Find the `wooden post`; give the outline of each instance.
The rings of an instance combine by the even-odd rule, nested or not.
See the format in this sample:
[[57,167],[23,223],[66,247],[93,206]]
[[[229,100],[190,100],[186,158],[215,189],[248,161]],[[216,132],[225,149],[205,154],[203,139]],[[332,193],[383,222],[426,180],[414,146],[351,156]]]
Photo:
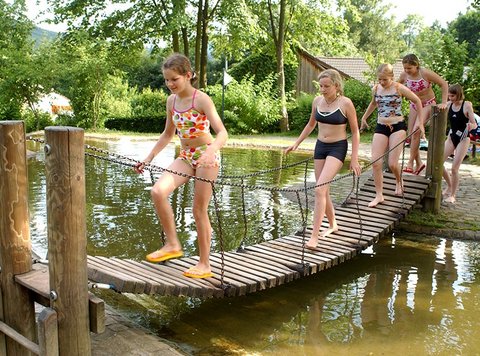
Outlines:
[[51,306],[57,313],[58,325],[58,337],[59,355],[76,355],[87,356],[91,355],[87,277],[86,230],[85,164],[84,145],[84,131],[78,128],[68,127],[46,127],[45,132],[45,153],[47,200],[47,220],[50,292]]
[[447,120],[447,111],[445,110],[440,111],[437,106],[433,106],[432,109],[431,129],[430,129],[427,159],[426,176],[431,178],[432,183],[426,194],[423,207],[424,211],[435,213],[435,214],[439,212],[442,198],[442,182],[444,162],[444,149]]
[[[34,304],[28,291],[14,281],[14,275],[30,272],[32,266],[32,262],[28,207],[28,181],[26,155],[25,132],[24,123],[20,121],[0,121],[0,263],[1,267],[0,280],[2,302],[0,306],[0,317],[5,323],[27,339],[32,341],[36,341],[35,316]],[[6,338],[0,332],[0,355],[33,355],[26,348],[10,338]]]

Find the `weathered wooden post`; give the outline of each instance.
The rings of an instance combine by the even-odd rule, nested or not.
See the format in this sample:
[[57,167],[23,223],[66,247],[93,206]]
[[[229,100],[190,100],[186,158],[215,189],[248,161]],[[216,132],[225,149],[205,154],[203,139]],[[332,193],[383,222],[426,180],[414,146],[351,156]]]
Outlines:
[[[32,342],[36,340],[34,301],[30,296],[28,291],[14,281],[14,276],[31,271],[32,266],[31,247],[29,225],[28,202],[28,183],[25,136],[25,129],[23,121],[0,121],[0,259],[1,271],[0,275],[1,291],[0,319]],[[24,347],[10,338],[5,338],[4,334],[0,332],[0,355],[34,355]]]
[[432,118],[430,121],[431,125],[429,139],[427,158],[426,176],[431,177],[432,184],[426,194],[424,201],[423,209],[428,212],[437,213],[439,212],[442,198],[442,182],[444,162],[444,148],[447,119],[447,110],[439,110],[437,106],[433,106],[431,112]]
[[89,316],[86,241],[86,219],[84,133],[82,129],[70,127],[46,127],[45,133],[47,204],[47,216],[49,271],[51,307],[58,313],[58,342],[60,355],[77,355],[86,356],[91,355],[91,349],[89,325]]

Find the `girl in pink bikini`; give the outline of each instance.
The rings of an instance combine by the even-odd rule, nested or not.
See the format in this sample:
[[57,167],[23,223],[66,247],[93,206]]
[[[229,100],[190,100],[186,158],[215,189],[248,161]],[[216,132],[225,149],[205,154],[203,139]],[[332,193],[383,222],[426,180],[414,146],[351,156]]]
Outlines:
[[[220,159],[219,152],[228,138],[227,132],[210,97],[205,93],[194,88],[195,75],[188,58],[181,54],[175,53],[167,58],[162,67],[166,85],[172,93],[167,100],[167,118],[165,128],[154,147],[144,160],[135,166],[135,171],[141,174],[146,164],[150,163],[167,145],[177,131],[181,145],[179,157],[167,168],[172,171],[187,175],[187,177],[167,172],[163,173],[154,185],[151,192],[156,211],[164,230],[166,237],[166,243],[162,248],[147,255],[146,259],[151,262],[159,262],[183,256],[182,246],[177,236],[173,211],[169,201],[169,195],[176,189],[189,181],[189,176],[195,176],[212,181],[218,177]],[[213,276],[209,262],[209,258],[212,229],[208,215],[208,207],[212,194],[212,188],[210,183],[196,180],[194,190],[193,213],[197,230],[199,257],[198,263],[184,272],[185,276],[193,278],[207,278]],[[216,133],[215,139],[210,132],[210,126]]]
[[[408,54],[402,60],[404,71],[400,76],[399,82],[403,84],[418,96],[422,103],[422,107],[418,108],[414,103],[410,103],[410,109],[408,123],[408,133],[409,135],[418,128],[419,130],[411,137],[410,148],[410,155],[409,160],[404,170],[407,173],[420,174],[426,166],[421,160],[419,151],[420,139],[424,134],[424,127],[430,115],[431,110],[430,106],[436,104],[434,92],[432,88],[432,83],[440,85],[442,94],[442,101],[438,106],[439,110],[443,110],[447,107],[448,93],[448,84],[444,79],[434,72],[428,69],[420,67],[419,59],[413,54]],[[414,170],[414,160],[417,164]]]

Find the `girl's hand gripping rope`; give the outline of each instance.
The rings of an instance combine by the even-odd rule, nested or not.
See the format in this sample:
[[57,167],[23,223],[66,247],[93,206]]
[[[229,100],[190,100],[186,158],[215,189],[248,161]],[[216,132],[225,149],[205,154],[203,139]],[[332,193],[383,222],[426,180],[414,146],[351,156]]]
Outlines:
[[145,162],[137,162],[139,163],[135,164],[133,168],[135,172],[140,174],[144,172],[144,168],[146,164]]

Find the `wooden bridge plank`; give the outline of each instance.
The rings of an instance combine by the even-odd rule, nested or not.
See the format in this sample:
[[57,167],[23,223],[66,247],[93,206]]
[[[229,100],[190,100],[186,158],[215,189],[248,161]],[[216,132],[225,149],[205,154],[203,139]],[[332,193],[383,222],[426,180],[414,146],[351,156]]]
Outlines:
[[[339,230],[339,231],[350,232],[357,235],[355,236],[356,238],[359,234],[359,226],[356,226],[352,227],[348,225],[344,224],[344,222],[341,222],[337,223]],[[369,238],[367,237],[377,238],[379,234],[378,233],[366,230],[362,230],[363,236],[358,238],[367,239]],[[329,228],[329,223],[325,221],[323,221],[321,225],[324,228]]]
[[175,287],[173,284],[167,283],[168,288],[164,285],[159,284],[156,280],[152,280],[152,279],[148,277],[148,271],[132,271],[129,265],[124,265],[120,259],[118,262],[116,258],[109,258],[98,256],[96,258],[97,260],[113,269],[118,270],[127,275],[129,275],[142,280],[145,284],[144,294],[157,294],[170,295],[171,290]]
[[358,220],[347,217],[342,216],[342,215],[337,213],[336,218],[337,224],[344,226],[349,226],[355,228],[359,227],[360,221],[362,224],[362,228],[366,231],[368,231],[376,233],[385,233],[385,230],[388,230],[388,225],[385,224],[373,223],[367,219]]
[[[256,274],[262,275],[269,280],[272,279],[274,280],[269,284],[269,288],[273,287],[276,285],[284,284],[286,278],[285,274],[286,270],[278,270],[274,267],[264,261],[260,262],[253,259],[248,259],[241,255],[237,253],[225,253],[224,256],[226,263],[232,262],[242,266],[246,268]],[[274,285],[270,284],[274,283]]]
[[343,210],[336,210],[335,215],[336,219],[340,219],[347,220],[351,222],[360,223],[360,220],[363,225],[367,226],[371,226],[371,227],[384,229],[394,225],[389,223],[390,221],[383,220],[379,220],[377,215],[376,217],[368,216],[360,216],[361,220],[358,215],[352,214]]
[[[402,177],[403,181],[403,185],[409,193],[410,192],[417,192],[421,194],[427,188],[430,183],[427,181],[416,181],[406,180],[405,175]],[[385,175],[383,180],[384,184],[387,184],[394,187],[396,184],[396,180],[394,176]],[[367,181],[369,184],[374,182],[373,178]]]
[[[115,290],[122,292],[139,293],[138,290],[145,291],[145,284],[136,278],[125,274],[120,271],[111,268],[100,261],[95,257],[87,256],[88,274],[88,279],[101,283],[109,284],[114,286]],[[140,285],[143,284],[143,288],[139,288]],[[137,282],[139,283],[137,286]]]
[[362,219],[366,218],[373,219],[378,219],[383,222],[383,223],[393,227],[398,223],[398,216],[394,217],[390,215],[386,215],[379,217],[378,213],[373,212],[369,209],[370,210],[362,209],[358,212],[356,208],[348,207],[349,206],[343,207],[335,207],[336,214],[340,212],[345,215],[343,216],[347,216],[359,219],[359,215]]
[[[275,287],[277,283],[277,277],[260,271],[259,271],[252,266],[247,266],[241,261],[224,256],[225,266],[225,271],[229,270],[230,271],[247,276],[252,280],[256,281],[257,286],[257,290],[261,290],[269,288]],[[218,256],[212,255],[210,259],[210,263],[215,262],[221,265],[221,258]]]
[[[424,192],[425,191],[424,189],[420,189],[407,182],[404,182],[405,193],[417,195],[421,196]],[[395,191],[396,187],[396,183],[393,179],[392,181],[388,180],[384,180],[383,187],[385,193],[385,191],[393,193]],[[367,181],[364,186],[373,187],[374,187],[374,182],[372,181]]]
[[[384,189],[383,193],[385,201],[381,204],[392,204],[408,206],[412,206],[418,202],[421,197],[419,195],[409,194],[405,194],[405,198],[396,195],[392,192],[386,191]],[[364,186],[360,191],[359,196],[365,196],[369,197],[370,201],[375,198],[376,194],[374,187]]]
[[[303,253],[307,253],[313,251],[307,248],[304,248],[302,244],[297,242],[293,242],[287,241],[281,238],[273,240],[270,241],[275,243],[275,245],[281,246],[288,249],[291,249],[297,252],[301,255]],[[315,254],[315,256],[319,257],[324,260],[329,261],[330,260],[333,265],[337,265],[342,257],[345,255],[337,252],[330,251],[323,249],[322,250],[318,249]]]
[[299,273],[288,268],[283,265],[270,260],[265,259],[253,254],[246,250],[242,252],[226,252],[226,255],[239,259],[248,263],[254,264],[260,267],[266,265],[271,272],[275,271],[279,277],[283,281],[280,283],[286,283],[294,280],[295,279],[299,278]]
[[[361,247],[366,247],[372,244],[372,242],[377,235],[371,236],[361,235],[358,229],[353,232],[341,229],[329,235],[329,238],[336,241],[339,240],[352,245],[352,247],[358,246]],[[312,227],[307,227],[307,240],[311,235]],[[298,232],[299,236],[301,236],[301,232]],[[329,226],[326,223],[325,226]]]
[[[247,246],[246,250],[264,257],[265,258],[272,259],[277,262],[282,263],[293,270],[298,270],[302,264],[301,258],[293,256],[290,254],[286,254],[282,251],[274,247],[262,245],[255,245],[251,246]],[[319,265],[314,262],[313,264],[309,265],[307,274],[312,274],[316,272],[325,268],[325,263]],[[313,262],[307,259],[305,262]]]
[[[256,281],[249,279],[226,270],[224,272],[224,282],[229,284],[239,293],[241,293],[237,295],[244,295],[248,293],[256,292]],[[175,265],[179,265],[183,267],[183,271],[188,268],[194,266],[198,261],[198,256],[190,256],[192,257],[179,259],[169,261],[169,264]],[[214,279],[221,283],[221,268],[220,264],[215,263],[211,263],[211,269],[214,274],[213,280]]]
[[149,270],[153,274],[160,274],[163,280],[165,279],[170,280],[174,275],[176,280],[183,284],[187,284],[192,294],[188,296],[195,297],[201,297],[205,298],[216,297],[223,297],[223,290],[213,283],[211,278],[205,279],[193,279],[183,276],[184,269],[178,269],[164,263],[157,264],[146,261],[136,262],[142,268]]
[[[383,214],[384,211],[388,211],[394,213],[402,214],[406,214],[410,209],[405,205],[403,209],[401,206],[394,203],[392,204],[388,199],[388,197],[385,197],[385,201],[382,203],[374,207],[369,207],[372,211],[376,211]],[[374,197],[374,193],[370,194],[372,195],[366,194],[362,194],[358,195],[358,203],[363,206],[368,207],[368,203],[371,202]],[[352,199],[354,198],[349,198]]]
[[[319,237],[318,245],[322,246],[320,252],[324,253],[326,258],[333,258],[337,257],[340,261],[346,256],[347,251],[341,248],[335,244],[328,244],[322,243],[322,239],[324,241],[327,239]],[[275,240],[284,243],[288,245],[294,245],[297,249],[303,250],[303,245],[302,240],[297,237],[293,236],[287,236],[282,237]],[[305,251],[310,250],[307,248],[305,248]]]
[[[358,209],[362,215],[369,216],[375,216],[379,217],[378,211],[369,207],[365,204],[359,203],[357,206],[356,201],[350,199],[346,204],[335,208],[338,209],[346,209],[355,213],[358,213]],[[401,214],[397,212],[383,211],[381,217],[383,219],[387,219],[397,221],[400,217]]]
[[[332,246],[321,241],[322,239],[320,238],[315,249],[310,249],[305,247],[304,253],[312,253],[327,257],[331,259],[333,264],[338,264],[343,262],[348,259],[346,255],[350,256],[347,251],[340,251]],[[287,239],[284,237],[276,240],[276,241],[281,242],[288,246],[289,245],[294,246],[297,251],[303,251],[303,244],[297,239]]]
[[[413,189],[408,190],[406,189],[404,193],[402,198],[402,195],[396,195],[395,192],[396,186],[391,184],[385,183],[383,188],[383,192],[384,196],[389,196],[394,198],[404,199],[407,203],[412,204],[418,200],[424,193],[424,191]],[[376,192],[373,182],[368,182],[359,190],[361,191]]]
[[[161,271],[161,269],[157,269],[153,270],[154,264],[148,263],[143,264],[139,262],[131,260],[126,260],[114,258],[110,260],[112,261],[125,270],[127,270],[136,275],[143,274],[143,277],[149,282],[154,284],[155,288],[166,288],[166,286],[170,286],[169,295],[180,296],[193,296],[191,297],[201,296],[205,297],[204,291],[205,287],[190,283],[186,278],[179,273],[166,273]],[[150,294],[156,294],[153,290]]]
[[[327,249],[342,253],[349,259],[355,256],[357,250],[351,246],[349,247],[340,244],[338,240],[334,241],[328,237],[326,238],[319,238],[319,245]],[[298,236],[292,236],[288,235],[280,239],[293,243],[302,244],[302,239]]]
[[303,255],[303,260],[310,263],[314,263],[318,265],[325,264],[325,268],[329,268],[333,265],[338,264],[338,257],[336,256],[327,254],[323,252],[316,254],[308,254],[309,249],[304,249],[301,247],[297,247],[291,244],[281,242],[277,240],[270,240],[269,245],[278,250],[286,251],[292,256],[297,256],[301,260]]

